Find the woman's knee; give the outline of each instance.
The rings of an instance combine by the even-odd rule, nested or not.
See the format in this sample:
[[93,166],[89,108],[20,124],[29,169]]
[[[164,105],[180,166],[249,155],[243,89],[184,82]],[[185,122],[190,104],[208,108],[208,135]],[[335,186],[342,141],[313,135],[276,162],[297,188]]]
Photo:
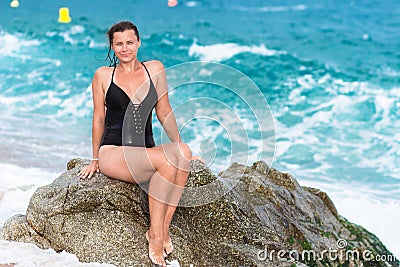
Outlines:
[[192,153],[190,148],[187,144],[181,143],[179,143],[179,152],[178,163],[178,167],[179,171],[181,171],[188,172],[190,167],[190,161],[192,157]]
[[155,163],[154,166],[157,171],[166,172],[171,172],[176,171],[177,162],[178,162],[176,157],[173,154],[165,153],[165,151],[159,151],[157,157],[156,165]]
[[192,153],[190,148],[187,144],[183,143],[178,143],[178,145],[180,157],[182,157],[187,160],[190,160],[192,156]]
[[179,142],[175,142],[171,143],[162,145],[162,149],[159,150],[159,153],[162,153],[162,158],[161,163],[164,164],[163,166],[166,167],[165,165],[168,164],[168,166],[172,166],[179,170],[183,168],[185,170],[189,168],[190,162],[192,155],[191,149],[190,148],[187,144]]

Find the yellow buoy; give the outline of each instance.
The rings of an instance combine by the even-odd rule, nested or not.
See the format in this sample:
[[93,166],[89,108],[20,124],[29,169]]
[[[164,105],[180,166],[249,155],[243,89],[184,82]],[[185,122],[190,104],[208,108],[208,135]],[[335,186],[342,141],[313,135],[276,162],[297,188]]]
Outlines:
[[59,9],[59,15],[58,22],[63,23],[67,23],[71,22],[71,18],[69,14],[69,9],[67,7],[63,7]]
[[10,3],[10,7],[15,8],[17,8],[19,5],[19,1],[17,0],[12,0]]

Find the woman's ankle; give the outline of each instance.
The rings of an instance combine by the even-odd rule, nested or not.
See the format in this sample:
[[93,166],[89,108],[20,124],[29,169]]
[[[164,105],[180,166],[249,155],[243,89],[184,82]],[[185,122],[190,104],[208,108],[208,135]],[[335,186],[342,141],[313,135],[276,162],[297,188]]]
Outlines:
[[161,231],[155,231],[151,229],[150,229],[146,232],[148,233],[148,237],[153,240],[159,241],[163,240],[164,236],[164,233]]

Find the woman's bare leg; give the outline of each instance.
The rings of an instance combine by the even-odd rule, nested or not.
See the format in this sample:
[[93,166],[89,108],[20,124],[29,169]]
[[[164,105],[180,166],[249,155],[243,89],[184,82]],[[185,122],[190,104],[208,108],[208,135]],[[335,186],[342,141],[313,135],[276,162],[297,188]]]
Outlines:
[[171,189],[176,178],[176,161],[174,157],[167,159],[162,150],[134,147],[119,147],[105,146],[100,149],[99,156],[99,165],[101,172],[110,177],[121,180],[133,183],[140,183],[150,181],[149,186],[149,200],[150,222],[150,228],[146,235],[149,241],[149,256],[152,262],[158,264],[165,266],[163,254],[163,227],[166,211],[167,203]]
[[187,181],[189,172],[190,164],[190,160],[192,155],[190,149],[186,144],[180,143],[174,143],[168,144],[162,147],[165,151],[167,156],[172,154],[177,160],[176,169],[177,167],[176,178],[173,185],[175,185],[172,190],[166,211],[164,219],[164,251],[168,254],[172,252],[173,248],[171,239],[169,233],[169,229],[173,216],[182,194]]
[[147,234],[147,237],[149,241],[149,256],[153,262],[160,264],[165,265],[164,258],[164,220],[166,213],[168,197],[166,199],[168,192],[172,191],[173,184],[170,182],[176,178],[176,169],[171,166],[158,168],[150,180],[148,196],[150,219],[150,228]]
[[191,155],[190,149],[187,145],[180,143],[173,143],[149,149],[134,147],[118,147],[102,149],[99,155],[100,159],[100,169],[105,175],[128,182],[139,183],[150,181],[149,186],[149,193],[150,228],[145,237],[149,240],[149,257],[155,263],[165,266],[163,254],[164,249],[169,253],[172,249],[171,240],[169,234],[169,227],[174,213],[178,204],[188,177]]

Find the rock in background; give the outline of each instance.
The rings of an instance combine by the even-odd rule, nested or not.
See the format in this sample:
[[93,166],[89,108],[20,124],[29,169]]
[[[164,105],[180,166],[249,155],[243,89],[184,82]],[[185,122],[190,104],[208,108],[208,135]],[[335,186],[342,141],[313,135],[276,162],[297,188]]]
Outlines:
[[[255,162],[252,167],[234,164],[216,177],[198,161],[193,161],[191,167],[187,190],[182,198],[182,203],[187,207],[178,207],[171,226],[171,235],[175,248],[169,258],[178,260],[182,266],[280,266],[305,265],[314,266],[358,266],[388,266],[384,261],[363,261],[362,252],[373,260],[372,255],[392,255],[376,237],[360,226],[351,223],[337,213],[336,208],[326,194],[317,189],[300,186],[292,176],[268,167],[264,162]],[[89,162],[79,159],[73,159],[67,165],[67,171],[59,176],[52,184],[39,188],[32,196],[26,215],[15,215],[5,223],[2,233],[2,239],[34,243],[42,248],[52,248],[57,251],[65,250],[76,255],[83,262],[100,262],[109,263],[119,266],[149,266],[147,242],[144,235],[149,226],[149,217],[146,194],[139,186],[107,178],[102,173],[97,173],[89,180],[78,179],[77,174]],[[197,188],[210,183],[214,183],[210,194],[225,194],[215,201],[199,206],[192,206],[200,201],[206,202],[209,195],[193,193],[190,189]],[[338,250],[330,257],[325,253],[325,258],[314,258],[329,250]],[[391,262],[392,266],[399,266],[399,262]],[[290,259],[285,262],[277,257]]]

